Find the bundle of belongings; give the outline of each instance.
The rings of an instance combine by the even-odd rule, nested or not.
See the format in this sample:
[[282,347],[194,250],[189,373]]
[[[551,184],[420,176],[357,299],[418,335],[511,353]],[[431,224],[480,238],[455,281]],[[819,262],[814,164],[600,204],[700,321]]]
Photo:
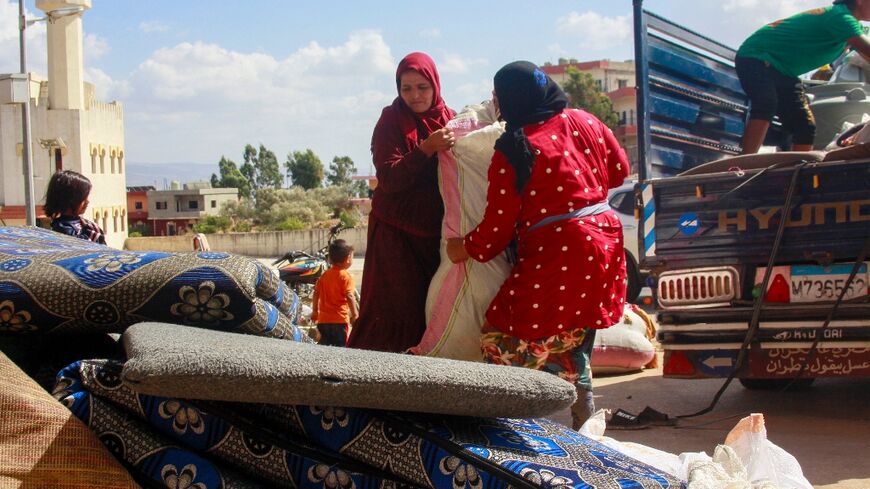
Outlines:
[[[119,251],[38,228],[0,228],[0,411],[0,485],[7,487],[109,487],[240,488],[278,487],[343,489],[393,487],[458,488],[542,487],[681,488],[684,482],[543,417],[574,403],[575,387],[555,376],[533,370],[445,359],[345,349],[312,344],[296,325],[298,300],[270,271],[245,258],[217,252],[168,253]],[[45,369],[59,370],[52,385],[46,384]]]
[[[487,176],[496,141],[504,132],[504,122],[499,122],[494,105],[488,101],[466,107],[447,125],[455,131],[456,143],[453,149],[439,152],[439,186],[444,206],[442,229],[441,263],[430,285],[426,306],[427,328],[419,344],[411,349],[414,354],[481,362],[480,332],[488,306],[511,270],[507,256],[502,254],[485,263],[468,260],[464,264],[454,265],[446,255],[446,239],[461,237],[474,230],[484,216],[488,181]],[[634,305],[627,304],[622,321],[607,329],[598,331],[592,357],[592,368],[595,373],[623,373],[653,367],[655,362],[655,349],[652,343],[656,333],[651,318]]]

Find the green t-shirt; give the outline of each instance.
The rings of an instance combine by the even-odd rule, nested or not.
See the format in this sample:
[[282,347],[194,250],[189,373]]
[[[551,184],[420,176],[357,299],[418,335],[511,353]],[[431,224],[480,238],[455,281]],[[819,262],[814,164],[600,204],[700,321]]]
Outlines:
[[827,7],[812,9],[772,23],[759,29],[743,42],[738,51],[737,56],[759,59],[768,63],[783,74],[796,77],[836,60],[844,51],[847,39],[864,34],[863,27],[844,4],[838,4]]

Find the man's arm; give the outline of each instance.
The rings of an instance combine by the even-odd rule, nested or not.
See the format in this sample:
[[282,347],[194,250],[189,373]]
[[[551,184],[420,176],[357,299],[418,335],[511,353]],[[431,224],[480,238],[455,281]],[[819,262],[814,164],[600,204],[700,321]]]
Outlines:
[[847,43],[853,48],[861,54],[864,59],[870,64],[870,39],[866,36],[854,36],[848,39],[847,38]]

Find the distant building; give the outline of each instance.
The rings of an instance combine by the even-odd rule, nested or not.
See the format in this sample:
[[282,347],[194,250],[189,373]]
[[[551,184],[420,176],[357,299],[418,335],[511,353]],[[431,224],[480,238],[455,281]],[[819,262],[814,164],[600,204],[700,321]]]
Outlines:
[[352,198],[350,203],[364,215],[367,216],[371,211],[371,200],[375,189],[377,188],[378,182],[376,175],[355,175],[351,177],[352,181],[362,181],[366,182],[368,191],[367,196],[358,198]]
[[143,234],[154,235],[153,223],[148,220],[148,207],[147,192],[156,190],[154,186],[132,186],[127,188],[128,228],[132,230],[140,230]]
[[[227,202],[238,202],[238,188],[211,188],[208,182],[196,182],[190,184],[186,184],[181,188],[176,188],[169,190],[146,190],[148,220],[152,223],[153,235],[158,236],[183,234],[191,230],[194,224],[206,216],[219,214],[223,204]],[[181,187],[173,182],[173,186]]]
[[[89,208],[85,216],[97,222],[105,230],[109,246],[122,248],[127,234],[127,212],[125,190],[125,173],[124,124],[122,107],[118,102],[105,103],[96,100],[94,86],[83,81],[82,13],[55,18],[46,24],[48,51],[48,80],[35,75],[30,76],[31,142],[34,195],[37,217],[45,218],[42,207],[48,180],[58,170],[74,170],[88,177],[93,184]],[[25,198],[23,164],[22,105],[5,103],[0,106],[0,219],[7,225],[25,225]],[[91,7],[91,0],[36,0],[36,7],[47,13],[59,9],[80,7],[86,10]]]
[[614,129],[614,133],[622,146],[626,151],[632,164],[632,173],[637,171],[637,129],[636,108],[635,69],[634,60],[622,61],[600,60],[584,62],[560,59],[560,63],[556,65],[546,65],[541,68],[554,80],[561,85],[567,80],[567,68],[572,67],[581,72],[589,73],[596,82],[597,87],[610,98],[615,112],[619,117],[619,125]]

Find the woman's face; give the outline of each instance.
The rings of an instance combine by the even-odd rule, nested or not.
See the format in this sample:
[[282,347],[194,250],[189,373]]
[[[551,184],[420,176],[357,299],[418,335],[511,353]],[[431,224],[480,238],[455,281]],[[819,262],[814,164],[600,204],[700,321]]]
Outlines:
[[409,108],[416,113],[423,113],[430,109],[432,105],[434,96],[434,89],[429,81],[418,72],[414,70],[410,70],[403,73],[400,77],[399,91],[402,99]]

